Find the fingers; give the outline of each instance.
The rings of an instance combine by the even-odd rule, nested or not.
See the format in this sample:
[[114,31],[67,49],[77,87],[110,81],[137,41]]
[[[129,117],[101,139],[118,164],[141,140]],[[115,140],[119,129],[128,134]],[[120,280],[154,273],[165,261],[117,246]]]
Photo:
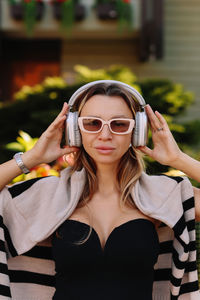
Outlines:
[[67,155],[74,152],[77,152],[81,149],[77,147],[65,146],[62,150],[62,155]]
[[62,116],[61,117],[67,114],[69,106],[68,105],[65,101],[62,108],[62,109],[58,116]]
[[53,122],[53,123],[57,123],[58,120],[63,119],[64,116],[65,118],[68,111],[69,106],[68,105],[65,101],[64,103],[62,109],[56,118]]
[[166,121],[164,117],[157,111],[155,111],[155,113],[157,117],[160,122],[161,125],[166,128],[166,126],[168,126]]
[[50,125],[49,127],[50,131],[52,131],[58,128],[63,129],[64,129],[64,127],[63,123],[66,119],[68,110],[69,107],[67,103],[65,102],[63,106],[61,111],[56,118]]
[[156,110],[155,114],[150,106],[151,105],[146,105],[145,108],[145,110],[148,116],[152,131],[156,132],[157,131],[161,131],[167,128],[167,123],[162,115],[157,111]]
[[136,148],[138,149],[145,154],[151,157],[152,155],[152,151],[149,147],[145,146],[141,146]]

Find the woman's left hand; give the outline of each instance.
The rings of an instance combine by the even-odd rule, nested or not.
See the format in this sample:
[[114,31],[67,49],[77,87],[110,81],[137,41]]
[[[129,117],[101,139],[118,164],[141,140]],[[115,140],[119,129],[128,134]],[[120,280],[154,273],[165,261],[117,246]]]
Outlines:
[[[155,111],[155,114],[149,105],[145,106],[147,113],[152,133],[152,138],[154,146],[152,150],[146,146],[142,147],[138,147],[143,153],[148,155],[163,165],[167,165],[172,167],[181,171],[191,178],[199,182],[200,182],[200,162],[192,158],[180,150],[171,132],[165,119],[159,112]],[[200,223],[200,189],[194,187],[195,209],[195,220]]]
[[140,150],[145,154],[149,156],[160,163],[164,165],[168,165],[173,167],[173,166],[182,153],[177,144],[170,130],[166,121],[162,115],[159,112],[155,111],[155,114],[149,105],[148,104],[145,108],[149,121],[151,130],[152,132],[152,139],[154,146],[153,150],[146,146],[140,147],[137,148]]

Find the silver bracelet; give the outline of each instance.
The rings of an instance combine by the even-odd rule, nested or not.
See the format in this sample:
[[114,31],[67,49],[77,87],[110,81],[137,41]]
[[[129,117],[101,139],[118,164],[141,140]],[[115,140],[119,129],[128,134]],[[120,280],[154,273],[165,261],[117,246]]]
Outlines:
[[24,174],[26,174],[30,173],[30,171],[24,164],[22,160],[21,156],[23,153],[24,152],[20,152],[16,153],[13,157],[15,160],[18,166]]

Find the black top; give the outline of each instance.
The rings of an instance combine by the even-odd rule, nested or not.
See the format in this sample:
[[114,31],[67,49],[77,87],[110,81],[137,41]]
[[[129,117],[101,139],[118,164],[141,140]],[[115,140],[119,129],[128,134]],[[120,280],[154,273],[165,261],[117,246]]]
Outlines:
[[149,220],[140,218],[128,221],[115,228],[108,237],[104,249],[102,249],[99,237],[93,228],[89,239],[81,245],[74,244],[87,236],[89,232],[89,225],[79,221],[68,219],[60,226],[53,238],[53,245],[52,250],[56,268],[56,291],[52,300],[112,300],[131,300],[135,299],[146,300],[152,300],[152,290],[154,271],[154,265],[157,260],[159,252],[159,242],[157,233],[154,224]]

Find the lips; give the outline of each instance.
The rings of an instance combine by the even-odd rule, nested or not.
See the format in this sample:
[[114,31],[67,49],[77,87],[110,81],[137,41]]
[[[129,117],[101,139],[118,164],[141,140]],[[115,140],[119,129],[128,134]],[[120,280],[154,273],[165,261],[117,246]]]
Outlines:
[[100,154],[103,155],[108,155],[112,154],[115,149],[114,147],[108,146],[98,146],[94,148],[97,150],[96,151]]
[[97,149],[100,150],[112,150],[116,149],[113,147],[103,146],[94,147]]

